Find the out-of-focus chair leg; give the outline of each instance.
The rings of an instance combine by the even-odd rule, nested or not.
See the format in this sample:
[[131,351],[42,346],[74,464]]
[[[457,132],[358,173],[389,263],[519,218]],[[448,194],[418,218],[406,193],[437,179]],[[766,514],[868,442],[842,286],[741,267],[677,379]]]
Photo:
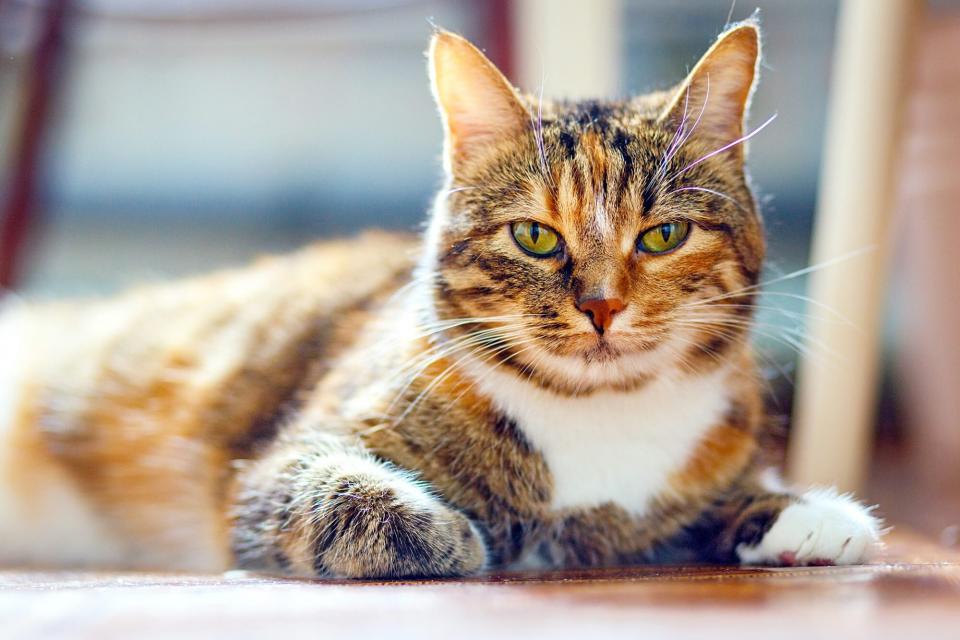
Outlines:
[[618,94],[621,90],[622,40],[624,31],[621,24],[622,3],[618,0],[515,0],[513,4],[516,33],[517,75],[516,82],[526,91],[536,92],[546,83],[544,91],[547,95],[583,98]]
[[[899,252],[902,326],[897,346],[898,382],[903,391],[905,425],[904,442],[909,446],[906,470],[911,492],[904,497],[905,519],[922,522],[932,531],[952,525],[945,537],[958,539],[960,519],[960,401],[960,266],[955,243],[960,234],[960,181],[956,180],[960,159],[960,121],[957,117],[960,99],[960,6],[941,10],[930,9],[918,47],[916,70],[912,77],[908,131],[900,164],[903,178],[895,230],[903,250]],[[918,491],[926,497],[922,502],[912,499]]]
[[847,491],[860,488],[865,478],[875,415],[880,357],[880,335],[889,249],[888,227],[893,211],[906,81],[915,26],[925,3],[912,0],[845,0],[841,6],[811,264],[846,258],[811,274],[809,294],[823,307],[810,307],[807,344],[811,352],[800,363],[788,460],[790,479],[803,483],[834,484]]

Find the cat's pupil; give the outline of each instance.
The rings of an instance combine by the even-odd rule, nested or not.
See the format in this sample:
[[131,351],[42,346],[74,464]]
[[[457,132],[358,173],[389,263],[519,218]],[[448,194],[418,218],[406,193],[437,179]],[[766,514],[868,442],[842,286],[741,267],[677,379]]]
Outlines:
[[530,233],[530,237],[534,244],[537,244],[540,233],[539,223],[534,222],[531,226]]
[[662,238],[665,243],[668,242],[673,230],[673,224],[665,224],[660,226],[660,230]]

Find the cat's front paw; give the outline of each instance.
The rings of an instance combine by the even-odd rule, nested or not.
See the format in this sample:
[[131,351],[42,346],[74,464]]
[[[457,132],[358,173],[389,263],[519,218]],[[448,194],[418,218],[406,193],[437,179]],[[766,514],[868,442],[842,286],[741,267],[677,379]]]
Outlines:
[[815,489],[807,492],[782,510],[772,525],[756,544],[741,543],[735,550],[741,563],[747,565],[799,566],[806,565],[846,565],[863,563],[880,547],[882,533],[880,521],[870,513],[871,509],[865,507],[848,496],[838,494],[835,490]]
[[322,488],[312,515],[314,567],[318,575],[352,578],[380,578],[462,576],[478,572],[486,564],[486,552],[480,533],[462,513],[450,508],[419,484],[375,463],[365,461],[351,465],[357,468],[335,475]]

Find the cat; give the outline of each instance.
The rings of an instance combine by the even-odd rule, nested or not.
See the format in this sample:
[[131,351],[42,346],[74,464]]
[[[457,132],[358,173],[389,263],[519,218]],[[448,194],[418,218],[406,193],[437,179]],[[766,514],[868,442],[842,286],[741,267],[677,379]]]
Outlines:
[[761,386],[748,338],[765,250],[762,224],[745,171],[744,120],[758,74],[761,35],[755,21],[730,26],[676,88],[621,101],[547,101],[519,93],[478,49],[458,35],[438,29],[428,49],[430,79],[445,133],[443,160],[446,182],[435,201],[423,239],[379,231],[317,244],[290,255],[262,259],[250,267],[142,289],[99,301],[9,305],[0,318],[0,561],[7,565],[124,567],[217,571],[235,567],[307,577],[374,578],[458,576],[512,568],[587,567],[656,562],[707,562],[752,565],[850,564],[863,562],[882,545],[880,522],[861,504],[830,489],[792,492],[763,475],[757,437],[765,422]]

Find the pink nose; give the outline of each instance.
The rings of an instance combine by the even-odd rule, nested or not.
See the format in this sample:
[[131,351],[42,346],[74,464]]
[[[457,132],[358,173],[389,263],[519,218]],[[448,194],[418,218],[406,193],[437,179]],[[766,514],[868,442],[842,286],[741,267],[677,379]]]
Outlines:
[[609,327],[612,322],[613,316],[625,308],[625,303],[619,299],[613,298],[608,299],[598,298],[593,298],[582,301],[578,301],[577,308],[589,317],[597,332],[602,335]]

